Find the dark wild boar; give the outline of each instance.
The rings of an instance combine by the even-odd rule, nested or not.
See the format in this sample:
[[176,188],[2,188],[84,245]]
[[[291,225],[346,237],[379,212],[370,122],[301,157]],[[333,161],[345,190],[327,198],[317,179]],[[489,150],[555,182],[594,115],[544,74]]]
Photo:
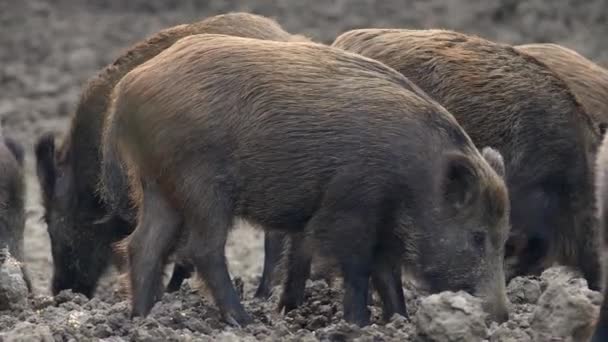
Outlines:
[[[598,152],[596,168],[596,198],[598,219],[601,229],[600,231],[605,234],[608,232],[608,135],[604,135],[603,142]],[[600,308],[599,316],[593,337],[590,342],[601,342],[608,341],[608,282],[605,282],[603,293],[603,299]],[[608,277],[608,273],[606,269],[608,265],[604,265],[604,277]],[[603,242],[607,238],[604,236]]]
[[592,289],[598,290],[601,285],[599,253],[596,247],[598,229],[593,210],[593,157],[601,139],[599,130],[563,80],[538,60],[507,45],[494,43],[478,37],[444,30],[362,29],[345,32],[334,41],[334,46],[380,61],[400,72],[420,87],[455,116],[457,120],[478,147],[491,146],[497,149],[505,159],[506,178],[511,204],[511,235],[506,247],[506,264],[507,280],[517,275],[536,274],[555,262],[575,267],[581,271]]
[[[145,316],[162,293],[161,269],[176,247],[193,263],[226,321],[237,326],[252,321],[239,300],[228,273],[224,251],[227,235],[236,217],[267,229],[307,237],[308,249],[339,265],[344,282],[344,318],[359,325],[368,324],[367,297],[370,277],[381,298],[385,318],[395,313],[406,315],[400,276],[402,265],[408,267],[435,291],[464,289],[484,297],[489,311],[501,321],[507,317],[502,250],[508,233],[508,194],[503,180],[478,151],[453,116],[400,74],[376,61],[320,44],[265,41],[219,35],[198,35],[187,37],[127,74],[115,88],[103,138],[103,194],[108,202],[120,201],[120,193],[128,186],[140,213],[136,230],[119,245],[128,261],[133,316]],[[286,283],[293,282],[300,270],[290,261]],[[495,151],[484,152],[496,164],[502,164]],[[288,293],[282,298],[298,298]]]
[[20,262],[25,282],[29,291],[32,291],[30,279],[25,264],[23,251],[25,222],[25,211],[24,207],[25,197],[24,162],[24,152],[21,144],[10,138],[0,135],[0,249],[6,248],[15,259]]
[[[112,64],[107,66],[85,86],[73,117],[69,131],[57,149],[52,134],[46,134],[39,139],[36,146],[37,172],[43,195],[43,202],[51,243],[54,266],[52,285],[53,295],[66,288],[92,297],[98,280],[110,262],[112,250],[112,243],[126,237],[134,228],[135,210],[131,208],[125,195],[119,204],[120,209],[115,216],[108,216],[108,210],[96,192],[101,165],[99,148],[103,123],[106,116],[109,96],[116,83],[130,70],[158,54],[182,37],[199,33],[217,33],[261,39],[282,40],[306,40],[305,37],[288,34],[273,20],[261,16],[245,13],[231,13],[212,17],[197,23],[180,25],[163,30],[130,48]],[[177,265],[170,283],[170,290],[176,290],[189,272],[187,265]],[[263,296],[267,294],[270,281],[266,267],[258,294]],[[271,261],[278,258],[278,252],[269,256]]]

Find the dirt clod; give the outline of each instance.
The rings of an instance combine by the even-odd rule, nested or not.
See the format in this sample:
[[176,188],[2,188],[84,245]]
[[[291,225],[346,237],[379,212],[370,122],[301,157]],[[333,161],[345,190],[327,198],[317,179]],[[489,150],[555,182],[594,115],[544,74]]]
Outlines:
[[24,307],[27,303],[28,290],[20,264],[10,253],[7,248],[3,248],[0,252],[0,310],[20,309]]
[[555,269],[549,269],[540,277],[548,282],[547,288],[539,299],[531,321],[531,326],[534,332],[535,340],[548,340],[552,338],[561,338],[567,341],[580,341],[588,337],[592,331],[591,323],[598,314],[598,307],[593,303],[595,296],[594,292],[588,289],[585,279],[575,277],[569,272],[555,273]]
[[482,303],[480,299],[476,298],[465,292],[460,291],[456,293],[450,292],[444,292],[426,297],[421,301],[420,306],[416,315],[416,325],[419,335],[431,341],[444,342],[477,341],[481,341],[487,337],[487,329],[485,321],[487,315],[482,309]]
[[517,277],[512,279],[507,288],[507,294],[508,298],[511,303],[526,304],[535,304],[538,300],[542,293],[540,281],[538,279],[531,277]]

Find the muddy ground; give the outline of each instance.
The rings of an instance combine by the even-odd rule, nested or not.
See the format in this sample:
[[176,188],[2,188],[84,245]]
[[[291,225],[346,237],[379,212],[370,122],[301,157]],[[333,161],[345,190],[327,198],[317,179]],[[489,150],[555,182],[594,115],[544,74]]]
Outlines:
[[[216,308],[187,283],[179,293],[165,296],[147,319],[128,320],[128,305],[115,294],[115,275],[111,272],[106,276],[96,298],[90,301],[66,291],[55,298],[48,297],[52,262],[46,228],[40,218],[42,213],[33,166],[32,143],[42,131],[64,132],[84,81],[133,43],[162,28],[229,11],[248,11],[274,17],[290,32],[303,33],[320,42],[329,43],[342,31],[359,27],[451,28],[507,43],[556,42],[575,49],[601,64],[608,66],[608,0],[567,1],[563,0],[520,1],[516,0],[404,0],[332,0],[282,1],[106,0],[83,1],[69,0],[0,0],[0,117],[4,122],[4,133],[21,141],[26,147],[28,202],[27,206],[26,259],[36,294],[12,310],[0,311],[0,341],[74,341],[103,339],[107,341],[272,340],[400,341],[409,340],[464,341],[575,341],[583,339],[595,317],[600,295],[587,290],[585,281],[561,268],[552,269],[539,278],[518,278],[509,285],[509,297],[513,306],[510,320],[500,326],[486,322],[477,300],[463,293],[423,296],[412,284],[406,283],[409,318],[396,317],[388,324],[380,323],[378,308],[373,306],[374,325],[361,330],[340,321],[340,292],[321,281],[310,283],[305,306],[285,316],[275,312],[276,294],[267,302],[253,301],[252,296],[261,271],[262,251],[261,234],[246,226],[240,227],[232,234],[228,249],[231,272],[243,289],[244,304],[256,319],[256,324],[241,330],[228,327],[220,322]],[[0,279],[14,279],[14,274],[0,273]],[[6,259],[4,270],[11,270]]]

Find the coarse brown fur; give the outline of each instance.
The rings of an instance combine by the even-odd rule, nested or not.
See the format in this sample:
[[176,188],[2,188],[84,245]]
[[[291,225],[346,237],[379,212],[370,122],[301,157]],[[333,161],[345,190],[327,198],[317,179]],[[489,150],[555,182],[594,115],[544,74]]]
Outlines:
[[602,125],[601,129],[604,131],[608,125],[608,70],[602,67],[573,50],[557,44],[547,43],[542,44],[528,44],[516,46],[516,49],[539,60],[548,66],[555,73],[564,80],[586,110],[596,122]]
[[597,248],[597,226],[593,213],[593,156],[599,144],[600,132],[570,90],[565,82],[540,61],[507,45],[494,43],[475,36],[443,30],[362,29],[343,33],[332,45],[377,60],[395,69],[415,83],[452,113],[478,147],[491,146],[499,150],[504,158],[511,203],[512,236],[507,246],[507,262],[508,278],[521,274],[536,273],[556,262],[576,267],[582,271],[592,289],[601,288],[600,263]]
[[451,115],[401,74],[373,60],[320,44],[276,42],[207,34],[187,37],[127,74],[116,86],[103,137],[102,189],[110,199],[125,188],[125,174],[129,175],[129,187],[139,211],[138,226],[123,245],[129,264],[133,315],[146,315],[162,292],[161,273],[168,256],[179,246],[194,264],[227,322],[239,326],[251,320],[241,305],[228,274],[224,252],[226,237],[236,217],[268,230],[284,231],[309,244],[290,261],[281,305],[290,309],[299,305],[313,251],[339,264],[344,282],[344,318],[361,325],[368,323],[367,300],[369,278],[382,299],[385,318],[406,313],[400,274],[402,264],[415,272],[434,291],[463,289],[485,297],[490,312],[501,321],[507,317],[502,266],[504,242],[508,233],[509,200],[504,181],[489,164],[501,165],[498,152],[486,149],[483,156]]
[[[598,152],[596,163],[596,189],[595,193],[597,206],[597,214],[599,223],[601,228],[600,231],[605,235],[608,230],[608,135],[604,135],[603,142]],[[605,286],[603,292],[603,299],[600,308],[599,316],[591,342],[602,342],[608,340],[608,286]],[[608,276],[606,269],[608,265],[604,265],[604,277]],[[607,280],[604,284],[608,284]],[[606,238],[604,235],[604,241]]]
[[0,135],[0,250],[6,248],[11,255],[20,263],[25,282],[29,291],[32,291],[30,278],[26,267],[23,252],[25,221],[25,198],[24,153],[21,144],[10,138]]
[[305,37],[292,35],[286,32],[273,20],[249,13],[231,13],[212,17],[196,23],[180,25],[162,30],[145,40],[134,45],[87,83],[81,95],[67,135],[56,150],[53,135],[47,133],[39,139],[36,149],[38,179],[42,188],[45,217],[49,227],[54,263],[52,293],[68,288],[91,297],[102,273],[109,263],[112,243],[122,238],[132,231],[135,210],[130,207],[126,195],[115,202],[120,210],[113,210],[117,215],[109,217],[103,200],[96,192],[101,164],[99,148],[102,126],[105,119],[110,94],[116,83],[132,69],[163,51],[182,37],[199,33],[219,33],[263,39],[306,41]]

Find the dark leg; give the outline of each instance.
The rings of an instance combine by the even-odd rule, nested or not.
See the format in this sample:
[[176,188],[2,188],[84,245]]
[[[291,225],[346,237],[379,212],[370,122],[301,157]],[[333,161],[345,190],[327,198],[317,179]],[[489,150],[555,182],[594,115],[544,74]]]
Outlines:
[[[368,303],[369,286],[370,268],[364,266],[365,263],[357,262],[347,262],[342,267],[342,271],[344,275],[344,296],[343,300],[344,320],[348,322],[361,326],[369,325],[369,317],[370,313],[367,307]],[[368,265],[371,266],[371,261]]]
[[127,246],[129,273],[132,297],[132,316],[146,316],[156,301],[162,297],[162,280],[163,268],[177,238],[180,226],[179,216],[168,204],[158,191],[154,184],[145,184],[143,191],[143,201],[141,219],[136,229],[128,238]]
[[190,278],[193,271],[193,266],[189,263],[180,261],[175,263],[173,271],[172,276],[167,286],[167,292],[171,293],[179,290],[185,278]]
[[591,340],[591,342],[599,342],[608,341],[608,291],[604,290],[604,297],[600,309],[599,317],[596,326],[595,331]]
[[583,276],[588,282],[588,286],[591,290],[598,291],[602,291],[602,277],[603,273],[601,260],[600,249],[594,243],[592,247],[587,244],[579,249],[578,263],[577,267],[581,272]]
[[401,267],[399,263],[391,263],[386,257],[377,262],[372,272],[373,284],[382,300],[383,310],[383,317],[386,322],[396,313],[405,317],[407,315],[406,311],[405,302],[401,278]]
[[287,258],[287,265],[286,270],[287,274],[281,299],[279,303],[278,310],[288,312],[296,308],[302,304],[304,300],[305,289],[306,281],[310,276],[312,255],[306,245],[303,233],[290,235],[290,243]]
[[375,243],[375,220],[378,216],[374,213],[355,207],[356,211],[349,208],[340,212],[340,208],[330,208],[322,209],[313,219],[307,228],[312,230],[323,255],[336,257],[342,271],[344,292],[343,303],[344,319],[348,322],[363,326],[368,325],[370,312],[367,307],[370,287],[369,288],[373,259],[373,254]]
[[264,238],[264,263],[262,277],[258,288],[255,294],[255,298],[261,298],[265,299],[269,297],[274,283],[274,276],[276,269],[281,257],[281,253],[283,249],[284,242],[287,237],[286,233],[272,231],[274,232],[266,231]]
[[602,291],[603,272],[601,251],[602,251],[599,231],[593,218],[581,225],[581,230],[576,237],[574,246],[568,246],[569,240],[573,238],[567,237],[562,238],[564,246],[571,247],[562,247],[563,254],[571,248],[574,248],[574,253],[567,255],[562,255],[562,260],[565,259],[564,264],[579,270],[587,281],[589,289],[596,291]]
[[187,212],[186,228],[189,233],[189,237],[186,250],[196,269],[205,283],[225,321],[234,326],[244,326],[252,321],[250,317],[244,310],[229,274],[225,254],[225,246],[229,230],[232,225],[232,210],[226,197],[222,193],[210,191],[209,194],[213,194],[213,198],[198,198],[196,203],[201,203]]

